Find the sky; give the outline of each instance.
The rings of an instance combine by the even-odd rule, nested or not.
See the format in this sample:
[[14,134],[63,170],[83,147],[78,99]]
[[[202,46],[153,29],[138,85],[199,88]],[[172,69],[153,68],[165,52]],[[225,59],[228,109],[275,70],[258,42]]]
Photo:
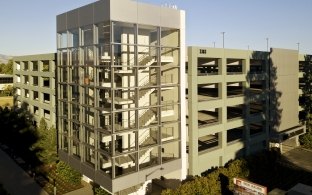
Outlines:
[[[195,46],[222,47],[222,36],[221,32],[224,32],[224,42],[225,48],[247,49],[254,50],[266,50],[268,37],[270,47],[293,49],[298,49],[298,42],[300,53],[312,53],[312,27],[311,23],[312,17],[312,0],[137,0],[158,5],[176,5],[178,8],[186,11],[186,46]],[[1,0],[0,7],[0,54],[13,56],[43,53],[56,52],[56,15],[96,1],[95,0]]]

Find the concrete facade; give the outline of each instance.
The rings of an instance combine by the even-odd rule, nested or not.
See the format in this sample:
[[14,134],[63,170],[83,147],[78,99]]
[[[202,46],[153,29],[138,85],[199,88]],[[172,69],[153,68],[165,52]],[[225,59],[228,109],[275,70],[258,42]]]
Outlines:
[[56,92],[55,87],[55,75],[56,53],[51,53],[47,54],[43,54],[23,56],[17,56],[13,58],[14,91],[15,89],[14,102],[15,106],[20,107],[24,104],[30,112],[34,114],[34,122],[38,124],[42,118],[44,118],[48,126],[52,126],[56,127],[56,111],[55,96]]
[[184,12],[179,10],[166,7],[162,7],[126,0],[117,1],[109,0],[102,0],[65,13],[57,16],[58,56],[57,79],[58,107],[59,157],[78,170],[84,175],[85,180],[91,180],[99,184],[110,192],[127,194],[138,191],[154,178],[162,177],[185,178],[185,163],[180,159],[185,158],[184,142],[185,138],[185,109],[180,109],[184,104],[184,67],[185,61],[184,50]]
[[[223,165],[232,159],[262,150],[268,147],[270,142],[281,144],[285,143],[298,145],[298,136],[305,132],[305,128],[299,121],[299,97],[298,90],[299,60],[298,51],[272,48],[271,52],[195,47],[188,47],[188,88],[187,92],[188,102],[188,160],[189,164],[188,175],[199,175],[209,168]],[[291,143],[293,139],[297,140],[295,143]]]

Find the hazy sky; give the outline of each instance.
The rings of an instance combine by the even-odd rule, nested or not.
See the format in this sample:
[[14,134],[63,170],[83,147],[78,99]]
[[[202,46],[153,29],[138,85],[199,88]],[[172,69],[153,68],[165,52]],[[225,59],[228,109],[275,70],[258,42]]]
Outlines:
[[[312,54],[312,27],[311,23],[312,17],[312,0],[138,0],[141,1],[159,5],[174,4],[180,9],[186,10],[186,45],[196,45],[213,47],[215,41],[216,47],[222,47],[222,39],[221,32],[225,32],[225,48],[247,49],[249,45],[250,50],[266,50],[266,39],[268,36],[270,47],[297,49],[297,43],[300,42],[300,53],[308,53]],[[1,0],[0,13],[1,34],[0,35],[0,54],[13,55],[23,55],[41,53],[56,52],[56,15],[95,1],[97,0]]]

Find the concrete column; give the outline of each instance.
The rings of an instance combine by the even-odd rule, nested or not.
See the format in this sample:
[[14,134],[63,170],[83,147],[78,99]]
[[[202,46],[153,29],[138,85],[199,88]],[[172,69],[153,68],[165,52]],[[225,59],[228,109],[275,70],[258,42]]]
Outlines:
[[188,88],[189,86],[188,93],[188,104],[189,118],[193,120],[189,120],[189,174],[192,175],[197,175],[198,173],[198,98],[197,93],[198,95],[197,80],[197,52],[195,48],[190,48],[188,49],[189,57],[189,64],[192,65],[188,67]]

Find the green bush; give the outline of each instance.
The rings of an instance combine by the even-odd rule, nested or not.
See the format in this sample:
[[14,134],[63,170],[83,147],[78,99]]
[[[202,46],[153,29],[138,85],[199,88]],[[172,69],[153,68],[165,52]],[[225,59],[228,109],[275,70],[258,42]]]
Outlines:
[[234,187],[233,180],[234,177],[240,177],[245,178],[249,176],[249,172],[248,165],[247,161],[243,159],[238,159],[228,163],[225,167],[221,167],[213,170],[214,171],[207,171],[206,175],[202,177],[196,177],[191,181],[186,182],[179,187],[175,190],[168,189],[161,192],[162,195],[186,195],[190,194],[205,195],[210,195],[223,194],[229,191],[232,191]]
[[65,181],[72,184],[77,185],[81,184],[81,174],[77,171],[70,167],[69,165],[62,161],[59,161],[56,166],[56,174],[62,178]]
[[300,141],[303,146],[303,147],[307,148],[312,149],[312,132],[310,131],[305,134],[301,136],[300,137]]
[[94,195],[111,195],[109,193],[100,187],[98,186],[99,187],[95,187],[94,190]]

